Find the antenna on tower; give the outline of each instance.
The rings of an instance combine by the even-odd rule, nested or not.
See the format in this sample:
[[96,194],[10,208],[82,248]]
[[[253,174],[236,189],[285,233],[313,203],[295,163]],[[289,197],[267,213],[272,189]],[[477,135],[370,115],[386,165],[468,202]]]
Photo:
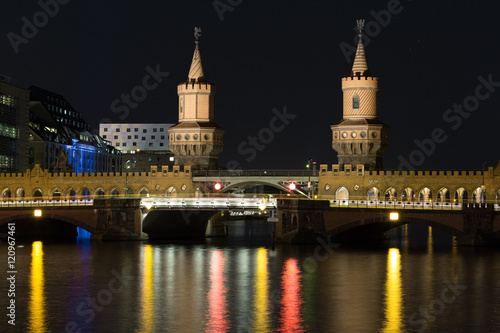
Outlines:
[[201,33],[202,29],[199,27],[195,27],[194,30],[194,36],[196,39],[195,43],[197,44],[199,43],[198,39],[199,39],[200,36],[201,38]]

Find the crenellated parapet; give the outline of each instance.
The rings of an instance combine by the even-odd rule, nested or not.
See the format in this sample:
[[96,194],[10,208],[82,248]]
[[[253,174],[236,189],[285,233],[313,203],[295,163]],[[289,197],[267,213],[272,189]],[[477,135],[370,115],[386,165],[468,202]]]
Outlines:
[[52,173],[42,169],[36,164],[34,168],[23,173],[9,174],[0,174],[0,200],[11,200],[42,197],[52,199],[62,199],[83,198],[88,199],[116,197],[136,197],[152,195],[179,196],[192,196],[195,190],[192,181],[191,166],[152,166],[149,172],[129,172],[65,173]]
[[484,171],[457,171],[379,171],[367,170],[363,164],[353,165],[347,164],[342,167],[336,164],[330,166],[321,164],[319,174],[318,194],[323,198],[347,200],[373,200],[441,202],[456,202],[460,203],[469,202],[478,203],[485,202],[500,203],[500,176],[495,174],[497,168],[490,167]]

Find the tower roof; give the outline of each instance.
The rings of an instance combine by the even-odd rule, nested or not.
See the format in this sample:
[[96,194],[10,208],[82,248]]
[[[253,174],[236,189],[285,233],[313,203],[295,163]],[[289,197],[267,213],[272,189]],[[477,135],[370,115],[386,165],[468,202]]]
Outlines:
[[359,33],[359,38],[352,70],[351,75],[354,76],[370,76],[366,60],[365,52],[363,43],[362,38],[362,33],[364,26],[364,20],[357,20],[357,22]]
[[188,82],[204,82],[206,81],[202,65],[201,59],[201,55],[199,49],[198,42],[196,42],[196,45],[191,65],[188,76]]

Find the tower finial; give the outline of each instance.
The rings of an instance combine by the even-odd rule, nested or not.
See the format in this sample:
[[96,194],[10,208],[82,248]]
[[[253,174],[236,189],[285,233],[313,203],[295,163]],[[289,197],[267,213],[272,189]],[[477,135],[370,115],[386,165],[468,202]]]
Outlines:
[[194,36],[196,39],[195,43],[198,44],[198,40],[201,35],[201,33],[202,29],[199,27],[195,27],[194,30]]
[[355,22],[357,22],[357,27],[359,32],[358,36],[360,37],[360,41],[362,37],[363,28],[364,30],[365,20],[363,19],[359,19]]

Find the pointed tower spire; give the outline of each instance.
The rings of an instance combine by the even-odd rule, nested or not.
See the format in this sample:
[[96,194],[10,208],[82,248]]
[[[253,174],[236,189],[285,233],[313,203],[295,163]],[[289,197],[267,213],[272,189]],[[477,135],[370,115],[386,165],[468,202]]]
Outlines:
[[206,81],[201,61],[201,55],[199,49],[199,43],[198,39],[201,35],[201,28],[195,27],[194,35],[196,39],[195,43],[196,45],[188,77],[188,82],[206,82]]
[[370,76],[369,73],[365,55],[364,47],[362,39],[362,33],[364,28],[365,20],[361,19],[357,21],[357,25],[359,32],[359,38],[355,57],[352,70],[351,76]]

